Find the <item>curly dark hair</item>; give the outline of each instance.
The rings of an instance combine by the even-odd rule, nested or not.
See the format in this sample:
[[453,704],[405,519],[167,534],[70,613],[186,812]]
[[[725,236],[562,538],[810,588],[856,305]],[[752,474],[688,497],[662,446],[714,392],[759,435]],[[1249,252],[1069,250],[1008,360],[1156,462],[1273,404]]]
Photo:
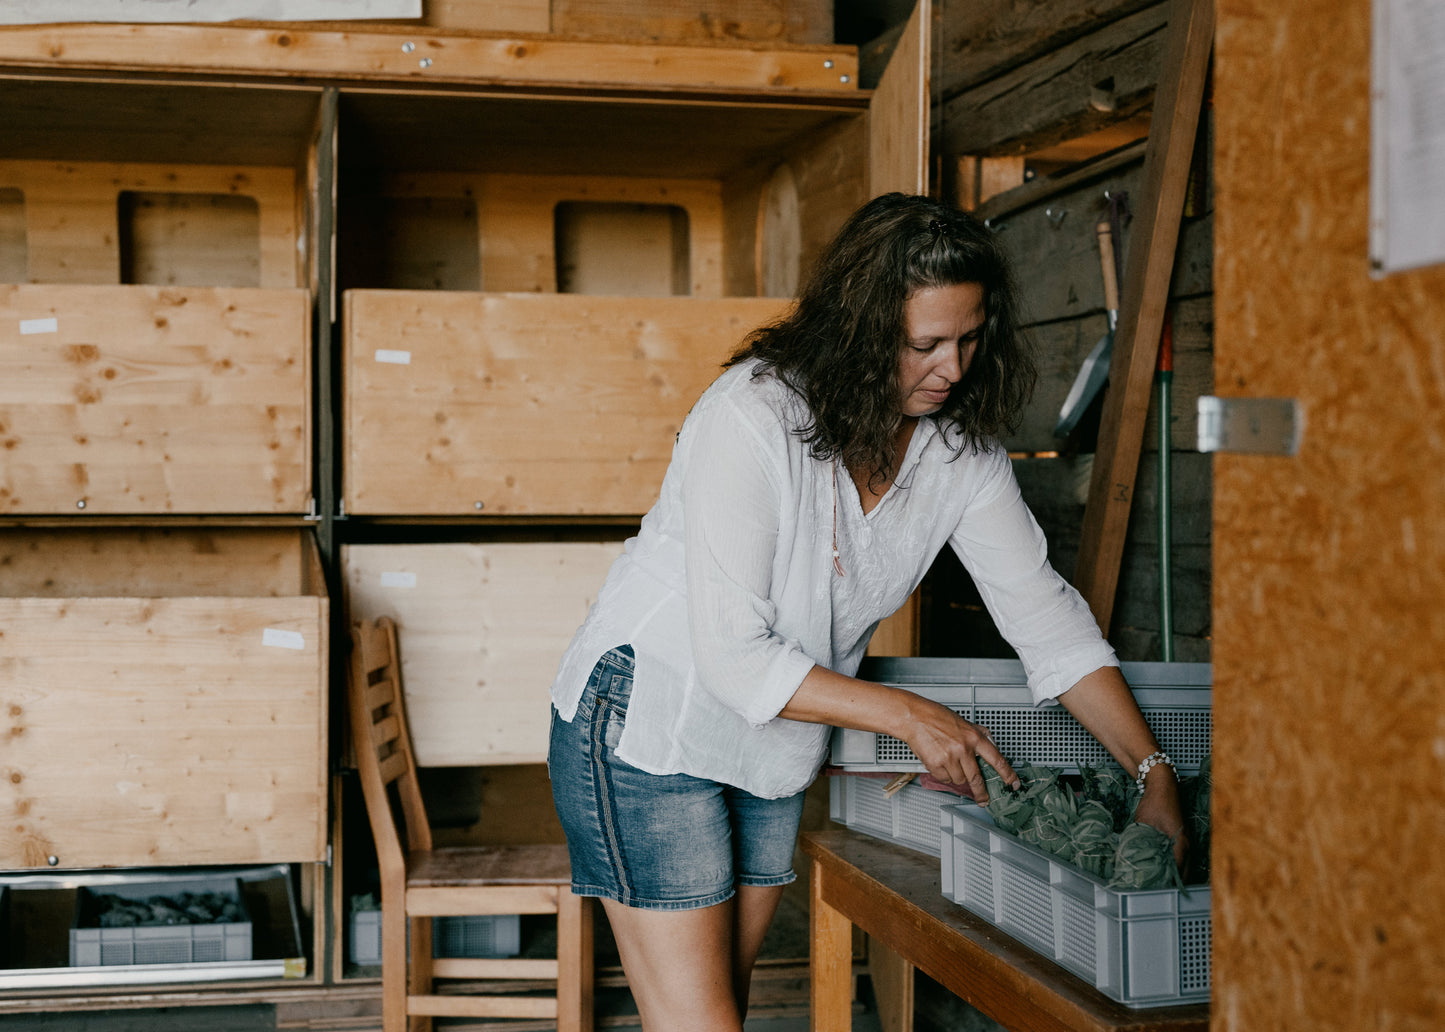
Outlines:
[[990,230],[969,214],[922,196],[891,193],[875,198],[854,213],[821,255],[790,311],[778,322],[753,331],[726,364],[730,366],[755,357],[763,362],[758,375],[776,374],[804,399],[811,421],[797,429],[817,459],[841,457],[850,469],[869,470],[873,479],[892,475],[894,436],[902,418],[898,360],[907,339],[904,304],[914,292],[925,288],[977,282],[983,289],[985,319],[971,366],[934,419],[957,432],[949,435],[957,454],[1015,430],[1034,387],[1036,368],[1029,344],[1020,328],[1016,290],[1007,259]]

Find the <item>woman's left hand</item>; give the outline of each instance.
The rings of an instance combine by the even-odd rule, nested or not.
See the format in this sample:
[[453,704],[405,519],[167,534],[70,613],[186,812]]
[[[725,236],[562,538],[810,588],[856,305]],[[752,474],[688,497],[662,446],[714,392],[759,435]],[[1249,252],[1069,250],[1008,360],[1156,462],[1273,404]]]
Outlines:
[[1145,788],[1135,813],[1136,820],[1162,831],[1173,839],[1174,856],[1182,876],[1185,869],[1189,843],[1185,833],[1179,794],[1178,780],[1172,768],[1162,764],[1150,769],[1145,777]]

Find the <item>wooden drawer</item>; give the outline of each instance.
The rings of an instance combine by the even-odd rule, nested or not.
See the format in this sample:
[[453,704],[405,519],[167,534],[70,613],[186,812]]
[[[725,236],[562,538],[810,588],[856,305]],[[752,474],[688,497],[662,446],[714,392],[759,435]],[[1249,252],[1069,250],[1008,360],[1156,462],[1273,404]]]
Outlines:
[[138,866],[323,860],[325,856],[328,600],[316,550],[309,532],[288,530],[141,530],[93,528],[78,530],[0,532],[0,808],[12,823],[0,840],[0,868]]
[[655,501],[678,430],[687,412],[751,329],[780,315],[788,302],[769,298],[634,297],[417,291],[353,290],[345,294],[345,503],[350,514],[485,515],[524,514],[641,514]]
[[0,477],[0,514],[302,513],[307,510],[311,481],[310,301],[306,289],[66,285],[0,286],[0,439],[6,459]]
[[545,761],[550,714],[549,690],[562,654],[590,607],[622,545],[621,541],[411,545],[355,545],[342,548],[350,619],[390,616],[396,620],[408,716],[419,764],[427,766],[539,763]]

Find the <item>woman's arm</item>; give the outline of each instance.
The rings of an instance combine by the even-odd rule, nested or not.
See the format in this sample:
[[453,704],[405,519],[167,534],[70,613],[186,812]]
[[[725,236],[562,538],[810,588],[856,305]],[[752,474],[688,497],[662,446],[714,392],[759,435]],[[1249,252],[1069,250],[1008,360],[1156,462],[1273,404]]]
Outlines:
[[779,715],[789,719],[889,734],[907,743],[932,775],[942,782],[967,787],[973,798],[982,805],[988,801],[984,779],[977,764],[980,757],[994,767],[1012,787],[1019,787],[1019,778],[991,741],[986,730],[961,718],[949,708],[906,690],[851,677],[814,665]]
[[[1145,758],[1160,750],[1157,740],[1149,728],[1118,667],[1104,667],[1087,675],[1058,697],[1058,701],[1097,739],[1131,776]],[[1187,847],[1175,770],[1165,764],[1156,764],[1146,773],[1144,793],[1136,812],[1136,819],[1175,837],[1175,859],[1182,865]]]

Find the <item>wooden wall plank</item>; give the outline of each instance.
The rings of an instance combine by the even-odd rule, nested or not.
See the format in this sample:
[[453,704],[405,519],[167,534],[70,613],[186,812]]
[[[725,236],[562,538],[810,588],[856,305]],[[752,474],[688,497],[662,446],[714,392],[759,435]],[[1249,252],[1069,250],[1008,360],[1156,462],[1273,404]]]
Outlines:
[[549,725],[549,690],[560,656],[583,621],[622,542],[588,542],[409,545],[349,545],[342,548],[349,617],[353,620],[389,616],[396,620],[408,717],[419,764],[427,767],[541,763],[545,760]]
[[310,492],[310,302],[306,290],[0,285],[0,427],[7,460],[0,472],[0,511],[11,513],[305,513]]
[[[347,354],[345,498],[349,514],[641,514],[654,502],[683,417],[748,331],[782,311],[782,303],[773,299],[623,298],[568,295],[350,291],[346,295]],[[578,339],[588,339],[589,347],[578,352]]]
[[949,4],[939,27],[940,40],[933,73],[939,95],[947,101],[968,88],[993,79],[1029,61],[1060,50],[1073,41],[1146,6],[1157,4],[1158,0],[978,0],[965,4]]
[[950,96],[933,114],[939,147],[946,153],[996,156],[1027,153],[1131,118],[1150,104],[1159,75],[1163,30],[1170,4],[1161,2],[1131,14],[997,76]]
[[1307,418],[1299,453],[1292,458],[1222,454],[1215,457],[1215,811],[1214,1028],[1220,1032],[1265,1028],[1429,1030],[1445,1026],[1445,866],[1438,861],[1445,820],[1445,623],[1445,488],[1441,343],[1445,317],[1445,269],[1438,265],[1372,280],[1368,266],[1372,4],[1367,0],[1220,0],[1216,64],[1217,391],[1229,397],[1294,397]]
[[644,85],[685,90],[795,90],[856,92],[857,49],[853,47],[769,47],[758,44],[727,46],[572,40],[555,37],[493,37],[407,33],[411,49],[404,48],[396,33],[313,31],[292,27],[278,29],[179,25],[14,26],[0,31],[0,65],[25,67],[178,70],[204,67],[213,73],[276,76],[322,76],[361,80],[409,80],[415,82],[461,82]]

